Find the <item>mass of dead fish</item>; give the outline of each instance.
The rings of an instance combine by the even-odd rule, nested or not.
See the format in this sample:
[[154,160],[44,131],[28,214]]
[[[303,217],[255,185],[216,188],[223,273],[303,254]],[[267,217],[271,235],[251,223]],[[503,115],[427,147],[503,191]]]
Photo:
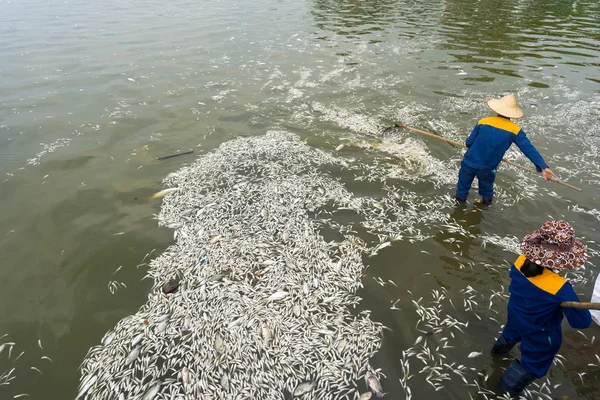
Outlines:
[[[318,208],[331,201],[341,207],[355,207],[358,203],[340,183],[317,170],[321,165],[338,163],[332,155],[308,147],[293,135],[283,132],[270,132],[260,137],[239,139],[224,143],[219,149],[200,158],[195,164],[167,177],[168,188],[156,194],[154,198],[165,196],[158,223],[175,229],[177,242],[150,263],[148,275],[155,283],[148,300],[135,315],[122,319],[102,340],[100,345],[90,350],[81,367],[82,376],[78,399],[140,398],[144,400],[173,398],[192,399],[283,399],[291,396],[306,399],[355,399],[368,389],[381,396],[381,385],[369,365],[370,358],[380,347],[383,326],[369,319],[369,313],[352,311],[359,300],[355,293],[361,285],[363,241],[347,233],[340,242],[326,242],[319,233],[319,225],[313,215]],[[167,295],[161,290],[165,283],[174,278],[180,278],[178,291]]]

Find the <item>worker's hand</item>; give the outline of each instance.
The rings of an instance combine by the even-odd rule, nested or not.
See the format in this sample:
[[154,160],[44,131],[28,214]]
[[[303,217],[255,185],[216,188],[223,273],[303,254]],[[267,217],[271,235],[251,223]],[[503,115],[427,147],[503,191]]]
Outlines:
[[548,168],[542,170],[542,174],[545,180],[546,181],[556,179],[556,175]]

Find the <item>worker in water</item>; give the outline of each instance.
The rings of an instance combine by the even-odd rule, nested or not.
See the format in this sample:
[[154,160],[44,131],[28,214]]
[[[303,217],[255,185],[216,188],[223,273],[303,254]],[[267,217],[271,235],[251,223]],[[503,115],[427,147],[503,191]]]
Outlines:
[[480,119],[466,141],[467,150],[462,161],[457,184],[456,198],[459,203],[466,202],[474,177],[478,177],[479,193],[482,198],[476,202],[488,205],[492,203],[494,191],[493,186],[498,165],[513,142],[517,144],[519,148],[532,162],[535,166],[537,171],[542,173],[545,181],[555,177],[540,154],[531,143],[522,129],[510,119],[517,119],[523,117],[523,112],[517,105],[515,95],[507,95],[499,99],[492,99],[487,102],[490,109],[498,115]]
[[507,323],[492,349],[492,353],[503,355],[509,352],[520,341],[521,360],[514,359],[499,380],[503,392],[515,395],[519,393],[535,379],[543,377],[552,365],[554,357],[561,347],[562,337],[561,323],[564,314],[572,328],[581,329],[589,327],[592,321],[590,311],[586,309],[570,308],[561,308],[561,302],[568,301],[578,302],[579,298],[568,281],[553,270],[574,269],[584,264],[587,258],[586,246],[574,238],[574,229],[565,221],[548,221],[539,229],[525,236],[521,244],[521,254],[511,267]]

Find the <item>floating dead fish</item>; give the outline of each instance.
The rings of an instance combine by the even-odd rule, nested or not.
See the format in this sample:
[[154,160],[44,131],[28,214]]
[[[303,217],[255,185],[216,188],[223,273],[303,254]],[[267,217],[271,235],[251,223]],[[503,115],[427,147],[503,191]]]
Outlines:
[[136,346],[136,347],[132,349],[130,353],[128,355],[125,361],[125,364],[128,365],[135,361],[139,355],[141,351],[141,346]]
[[153,384],[144,395],[142,399],[143,400],[152,400],[155,398],[159,391],[162,384],[160,381]]
[[310,382],[306,383],[299,384],[298,387],[294,390],[293,395],[294,397],[298,397],[303,395],[313,390],[315,386],[315,382]]
[[220,383],[221,385],[226,392],[230,391],[229,390],[229,378],[227,374],[225,373],[221,376]]
[[372,395],[372,392],[364,392],[366,393],[362,393],[359,397],[358,400],[367,400],[371,399]]
[[175,279],[174,279],[164,284],[163,289],[162,289],[164,294],[169,294],[176,293],[178,290],[180,285],[179,280]]
[[344,148],[344,144],[341,144],[337,146],[335,150],[338,151],[342,150]]
[[378,398],[380,398],[384,396],[383,389],[380,382],[377,377],[373,374],[368,372],[365,376],[365,380],[367,384],[367,385]]
[[180,189],[178,188],[168,188],[154,194],[151,198],[152,199],[156,199],[161,198],[168,194],[176,191]]
[[217,353],[222,354],[225,352],[225,343],[222,337],[218,334],[217,334],[215,338],[214,347]]
[[88,391],[96,382],[98,378],[96,375],[91,375],[93,376],[89,376],[82,382],[82,386],[76,398],[77,399],[83,398],[83,397]]
[[468,354],[468,358],[475,358],[480,356],[484,353],[480,352],[472,352]]
[[278,291],[274,293],[267,298],[262,301],[265,303],[267,303],[275,301],[281,300],[286,297],[289,293],[285,291]]

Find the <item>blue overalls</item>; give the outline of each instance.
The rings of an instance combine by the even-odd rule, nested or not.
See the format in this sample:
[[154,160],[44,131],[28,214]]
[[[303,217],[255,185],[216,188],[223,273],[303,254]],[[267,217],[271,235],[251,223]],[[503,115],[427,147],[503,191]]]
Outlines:
[[511,283],[509,287],[510,295],[508,306],[508,318],[502,334],[492,349],[494,353],[505,354],[516,344],[520,342],[521,360],[514,360],[500,380],[511,394],[516,394],[535,379],[543,377],[551,366],[555,355],[560,348],[562,341],[562,333],[561,324],[564,314],[572,327],[578,329],[588,328],[592,321],[589,309],[561,308],[560,303],[564,301],[580,301],[571,285],[566,279],[546,268],[541,275],[528,278],[521,273],[520,269],[527,258],[521,254],[510,269]]
[[468,149],[464,155],[459,174],[456,195],[457,200],[465,202],[475,176],[477,176],[479,184],[479,192],[485,204],[490,204],[494,195],[493,186],[497,167],[506,152],[514,141],[519,148],[532,162],[536,166],[536,170],[539,172],[548,167],[540,154],[531,143],[523,130],[509,119],[501,116],[482,118],[476,125],[466,141]]

